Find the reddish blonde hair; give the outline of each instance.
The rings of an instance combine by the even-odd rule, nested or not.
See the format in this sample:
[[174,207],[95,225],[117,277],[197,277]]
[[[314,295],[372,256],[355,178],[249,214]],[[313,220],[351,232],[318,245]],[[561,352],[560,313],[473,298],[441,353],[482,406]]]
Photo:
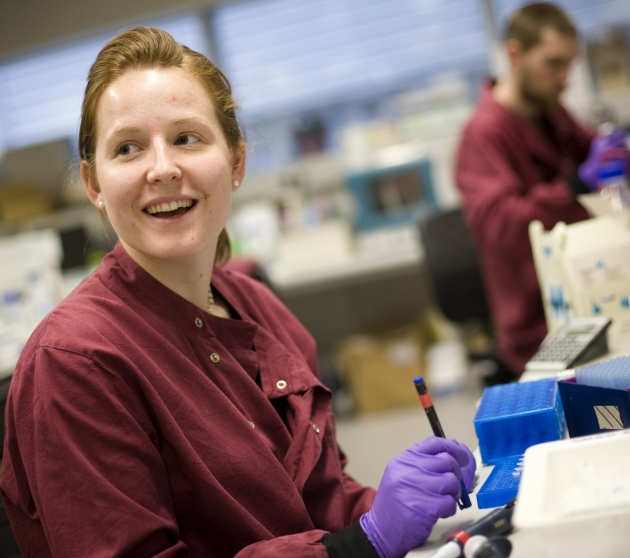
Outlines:
[[[174,67],[184,69],[199,80],[206,90],[212,100],[217,118],[232,154],[236,155],[243,139],[241,129],[236,116],[236,107],[232,94],[230,82],[220,69],[205,56],[179,43],[168,33],[160,29],[147,27],[137,27],[116,36],[105,45],[90,68],[83,101],[79,137],[79,152],[81,159],[88,163],[90,172],[94,172],[94,163],[96,132],[96,116],[98,103],[105,89],[126,71],[130,69],[163,67],[168,68]],[[224,229],[220,233],[217,245],[215,263],[221,265],[229,259],[231,253],[228,232]]]

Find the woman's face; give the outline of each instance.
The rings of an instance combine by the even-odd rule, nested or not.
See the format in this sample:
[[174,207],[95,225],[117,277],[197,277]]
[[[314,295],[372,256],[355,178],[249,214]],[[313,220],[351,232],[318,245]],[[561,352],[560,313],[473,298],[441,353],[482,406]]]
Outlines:
[[244,170],[244,147],[234,156],[226,143],[210,97],[199,81],[184,70],[177,68],[130,69],[106,88],[97,104],[95,170],[90,174],[87,163],[82,161],[81,172],[90,201],[105,210],[112,225],[125,249],[139,263],[155,264],[159,261],[197,257],[213,259],[218,237],[228,217],[234,180],[241,181]]

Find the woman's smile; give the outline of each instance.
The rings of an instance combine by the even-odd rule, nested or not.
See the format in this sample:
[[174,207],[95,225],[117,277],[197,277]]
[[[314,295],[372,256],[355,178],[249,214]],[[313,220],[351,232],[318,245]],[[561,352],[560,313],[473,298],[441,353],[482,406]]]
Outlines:
[[171,220],[186,214],[197,204],[197,200],[187,199],[181,199],[179,200],[155,202],[147,206],[143,211],[156,218],[164,220]]

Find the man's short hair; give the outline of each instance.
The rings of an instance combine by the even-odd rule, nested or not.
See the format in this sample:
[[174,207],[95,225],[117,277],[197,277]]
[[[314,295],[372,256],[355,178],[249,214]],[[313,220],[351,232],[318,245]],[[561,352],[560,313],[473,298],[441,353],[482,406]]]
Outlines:
[[512,15],[506,27],[503,38],[505,42],[513,38],[520,42],[524,50],[528,50],[537,45],[540,40],[540,36],[543,29],[549,27],[564,35],[576,38],[578,34],[575,25],[569,16],[560,8],[552,3],[544,2],[538,2],[524,5]]

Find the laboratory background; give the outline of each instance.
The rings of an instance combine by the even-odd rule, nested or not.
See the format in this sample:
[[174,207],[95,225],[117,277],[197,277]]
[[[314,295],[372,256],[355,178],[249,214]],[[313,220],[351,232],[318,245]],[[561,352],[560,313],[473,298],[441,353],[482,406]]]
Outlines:
[[[108,39],[124,29],[139,25],[162,27],[178,41],[209,56],[230,78],[247,140],[246,180],[234,197],[229,226],[234,268],[243,269],[271,287],[317,340],[320,377],[332,391],[339,441],[349,458],[348,471],[361,482],[376,486],[389,458],[431,432],[411,379],[420,374],[426,379],[447,434],[475,448],[479,443],[472,423],[482,391],[503,378],[474,252],[464,229],[431,229],[432,218],[458,211],[461,202],[454,181],[454,161],[458,138],[477,101],[483,79],[506,71],[500,36],[507,17],[524,2],[513,0],[258,0],[20,1],[0,1],[0,400],[4,401],[21,348],[38,322],[96,266],[115,241],[114,232],[87,200],[78,172],[77,141],[81,102],[89,66]],[[579,29],[581,50],[571,72],[563,103],[576,118],[596,128],[607,122],[630,127],[630,3],[626,0],[558,0]],[[613,333],[623,338],[630,323],[627,317]]]

